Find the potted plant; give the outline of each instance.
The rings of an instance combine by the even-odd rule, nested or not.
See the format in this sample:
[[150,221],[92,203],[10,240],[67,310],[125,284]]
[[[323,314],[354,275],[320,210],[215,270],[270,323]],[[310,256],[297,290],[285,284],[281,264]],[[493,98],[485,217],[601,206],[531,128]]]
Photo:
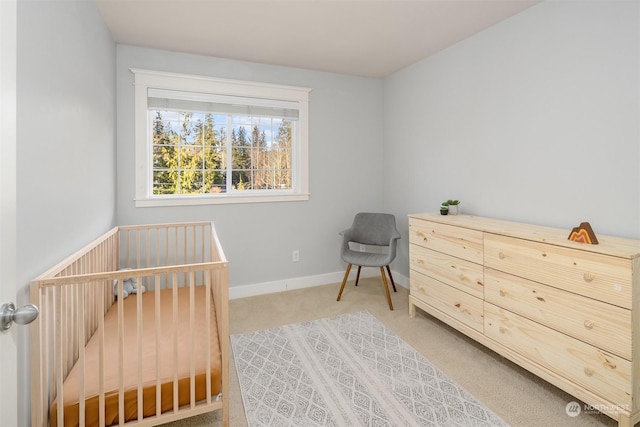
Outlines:
[[440,208],[440,211],[441,215],[447,215],[449,211],[449,207],[447,204],[447,202],[443,202]]
[[451,199],[446,202],[447,204],[449,213],[453,215],[457,215],[460,213],[459,204],[460,204],[459,200],[455,200]]

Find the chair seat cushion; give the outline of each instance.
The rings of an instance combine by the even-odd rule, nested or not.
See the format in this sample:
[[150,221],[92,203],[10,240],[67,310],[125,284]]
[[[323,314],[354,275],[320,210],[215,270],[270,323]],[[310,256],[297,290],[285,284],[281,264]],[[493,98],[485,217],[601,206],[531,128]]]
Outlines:
[[342,255],[342,260],[350,264],[361,266],[370,267],[380,267],[388,265],[392,261],[389,254],[385,253],[378,253],[362,252],[350,250],[346,250]]

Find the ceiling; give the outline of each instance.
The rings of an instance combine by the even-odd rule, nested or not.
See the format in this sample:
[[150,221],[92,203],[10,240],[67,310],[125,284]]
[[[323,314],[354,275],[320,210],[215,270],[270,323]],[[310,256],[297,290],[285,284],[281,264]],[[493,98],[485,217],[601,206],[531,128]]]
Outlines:
[[269,64],[368,77],[384,77],[454,44],[535,4],[541,0],[240,0],[94,0],[114,39],[117,43]]

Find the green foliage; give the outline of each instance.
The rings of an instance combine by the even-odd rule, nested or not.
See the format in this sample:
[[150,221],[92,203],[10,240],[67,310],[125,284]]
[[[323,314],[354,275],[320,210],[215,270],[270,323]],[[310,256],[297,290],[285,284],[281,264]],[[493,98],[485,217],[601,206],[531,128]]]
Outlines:
[[[230,139],[226,133],[227,123],[215,123],[215,117],[220,121],[231,119],[226,116],[201,113],[156,111],[153,122],[153,194],[198,194],[226,192],[227,174],[230,173],[232,186],[237,190],[283,188],[291,188],[291,122],[285,120],[245,117],[240,117],[238,123],[232,123]],[[269,142],[266,132],[259,127],[259,120],[271,126],[275,138]],[[228,160],[228,150],[232,154]],[[231,147],[226,146],[230,141]]]

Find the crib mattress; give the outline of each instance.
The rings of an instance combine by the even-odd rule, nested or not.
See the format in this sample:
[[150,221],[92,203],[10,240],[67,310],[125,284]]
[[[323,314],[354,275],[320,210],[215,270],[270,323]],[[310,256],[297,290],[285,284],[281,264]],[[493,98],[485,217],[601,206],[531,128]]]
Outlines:
[[[180,406],[190,403],[190,343],[189,288],[178,288],[178,361],[174,361],[173,334],[173,301],[171,288],[160,291],[161,308],[159,317],[155,313],[155,292],[148,292],[142,295],[143,324],[142,341],[142,360],[143,412],[145,417],[156,415],[156,320],[161,322],[160,339],[161,412],[173,410],[173,392],[174,368],[178,371],[178,398]],[[136,319],[136,295],[123,299],[125,325],[124,342],[124,405],[125,421],[137,419],[138,351]],[[118,314],[117,303],[107,313],[104,320],[105,382],[105,426],[118,424],[119,411],[118,332],[117,328]],[[195,326],[194,331],[195,391],[196,401],[206,400],[206,359],[205,286],[195,286]],[[99,344],[97,333],[87,343],[85,354],[85,398],[86,426],[98,425],[99,419]],[[79,426],[80,371],[76,363],[64,383],[64,426]],[[213,298],[211,298],[211,390],[212,397],[220,392],[221,382],[221,358]],[[57,405],[55,401],[51,407],[50,420],[53,427],[57,426]]]

